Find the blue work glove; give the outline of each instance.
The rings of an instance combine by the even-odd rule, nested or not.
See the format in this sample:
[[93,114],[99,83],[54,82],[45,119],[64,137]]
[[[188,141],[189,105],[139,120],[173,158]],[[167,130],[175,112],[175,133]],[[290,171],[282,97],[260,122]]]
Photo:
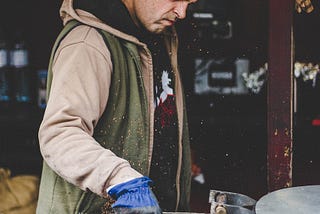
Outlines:
[[124,214],[161,214],[162,212],[159,206],[156,198],[149,186],[150,183],[152,182],[150,178],[143,176],[145,177],[136,178],[127,182],[122,183],[115,186],[110,189],[108,193],[112,198],[116,200],[112,207],[115,213]]

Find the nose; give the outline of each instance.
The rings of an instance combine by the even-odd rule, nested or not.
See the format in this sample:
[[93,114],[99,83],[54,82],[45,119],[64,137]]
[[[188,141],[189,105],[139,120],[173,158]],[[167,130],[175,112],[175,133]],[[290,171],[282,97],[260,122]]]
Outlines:
[[188,2],[186,1],[179,1],[175,2],[178,4],[175,7],[174,11],[177,16],[178,19],[184,19],[186,17],[186,13],[188,5]]

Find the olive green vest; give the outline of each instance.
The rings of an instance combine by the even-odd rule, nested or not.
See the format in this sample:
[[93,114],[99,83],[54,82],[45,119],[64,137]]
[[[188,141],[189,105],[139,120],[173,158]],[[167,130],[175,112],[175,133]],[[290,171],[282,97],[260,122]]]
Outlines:
[[[94,137],[102,146],[111,150],[118,156],[128,160],[132,167],[146,176],[148,171],[149,131],[149,118],[147,106],[147,100],[143,83],[140,65],[140,59],[136,45],[120,39],[104,31],[96,29],[101,33],[110,52],[113,65],[113,71],[108,102],[107,106],[94,131]],[[77,213],[96,214],[101,214],[101,208],[107,200],[89,191],[86,192],[69,183],[59,176],[44,162],[43,166],[37,211],[38,214],[70,214]],[[48,98],[52,79],[52,63],[55,52],[61,41],[69,31],[80,24],[76,21],[72,19],[64,28],[58,37],[53,48],[50,60],[48,72],[47,87],[48,91],[47,96]]]
[[[136,45],[116,37],[104,31],[97,29],[101,34],[110,52],[113,65],[113,71],[108,102],[107,106],[95,129],[93,137],[104,147],[110,149],[118,156],[128,160],[132,167],[144,175],[148,175],[148,164],[149,138],[150,128],[147,101],[140,65],[140,59]],[[69,183],[59,176],[44,162],[43,165],[37,210],[37,214],[100,214],[103,206],[107,200],[89,191],[82,191],[77,187]],[[180,184],[179,193],[179,211],[188,211],[189,207],[189,203],[191,182],[191,167],[190,150],[186,111],[184,108],[183,135],[182,163],[179,182]],[[47,88],[47,97],[48,99],[52,78],[52,63],[55,52],[64,36],[80,23],[74,20],[67,24],[59,35],[52,50],[48,71]]]

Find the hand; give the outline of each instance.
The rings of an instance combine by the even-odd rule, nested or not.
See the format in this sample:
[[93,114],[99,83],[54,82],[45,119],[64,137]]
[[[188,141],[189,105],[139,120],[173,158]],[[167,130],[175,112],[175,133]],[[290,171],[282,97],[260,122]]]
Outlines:
[[124,214],[161,214],[162,212],[158,204],[157,200],[149,186],[150,183],[152,183],[151,179],[145,176],[144,177],[136,178],[127,182],[122,183],[115,186],[111,188],[108,192],[109,195],[116,200],[112,207],[115,213]]

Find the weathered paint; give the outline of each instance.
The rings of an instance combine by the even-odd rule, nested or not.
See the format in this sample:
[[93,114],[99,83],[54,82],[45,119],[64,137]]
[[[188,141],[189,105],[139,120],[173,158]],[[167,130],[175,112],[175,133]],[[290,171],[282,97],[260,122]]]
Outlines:
[[272,191],[283,188],[292,186],[292,130],[293,124],[292,119],[293,115],[292,111],[293,95],[293,77],[292,73],[293,57],[293,50],[292,27],[294,7],[294,1],[290,0],[269,0],[269,33],[268,86],[268,93],[267,97],[268,109],[268,163],[268,191]]

